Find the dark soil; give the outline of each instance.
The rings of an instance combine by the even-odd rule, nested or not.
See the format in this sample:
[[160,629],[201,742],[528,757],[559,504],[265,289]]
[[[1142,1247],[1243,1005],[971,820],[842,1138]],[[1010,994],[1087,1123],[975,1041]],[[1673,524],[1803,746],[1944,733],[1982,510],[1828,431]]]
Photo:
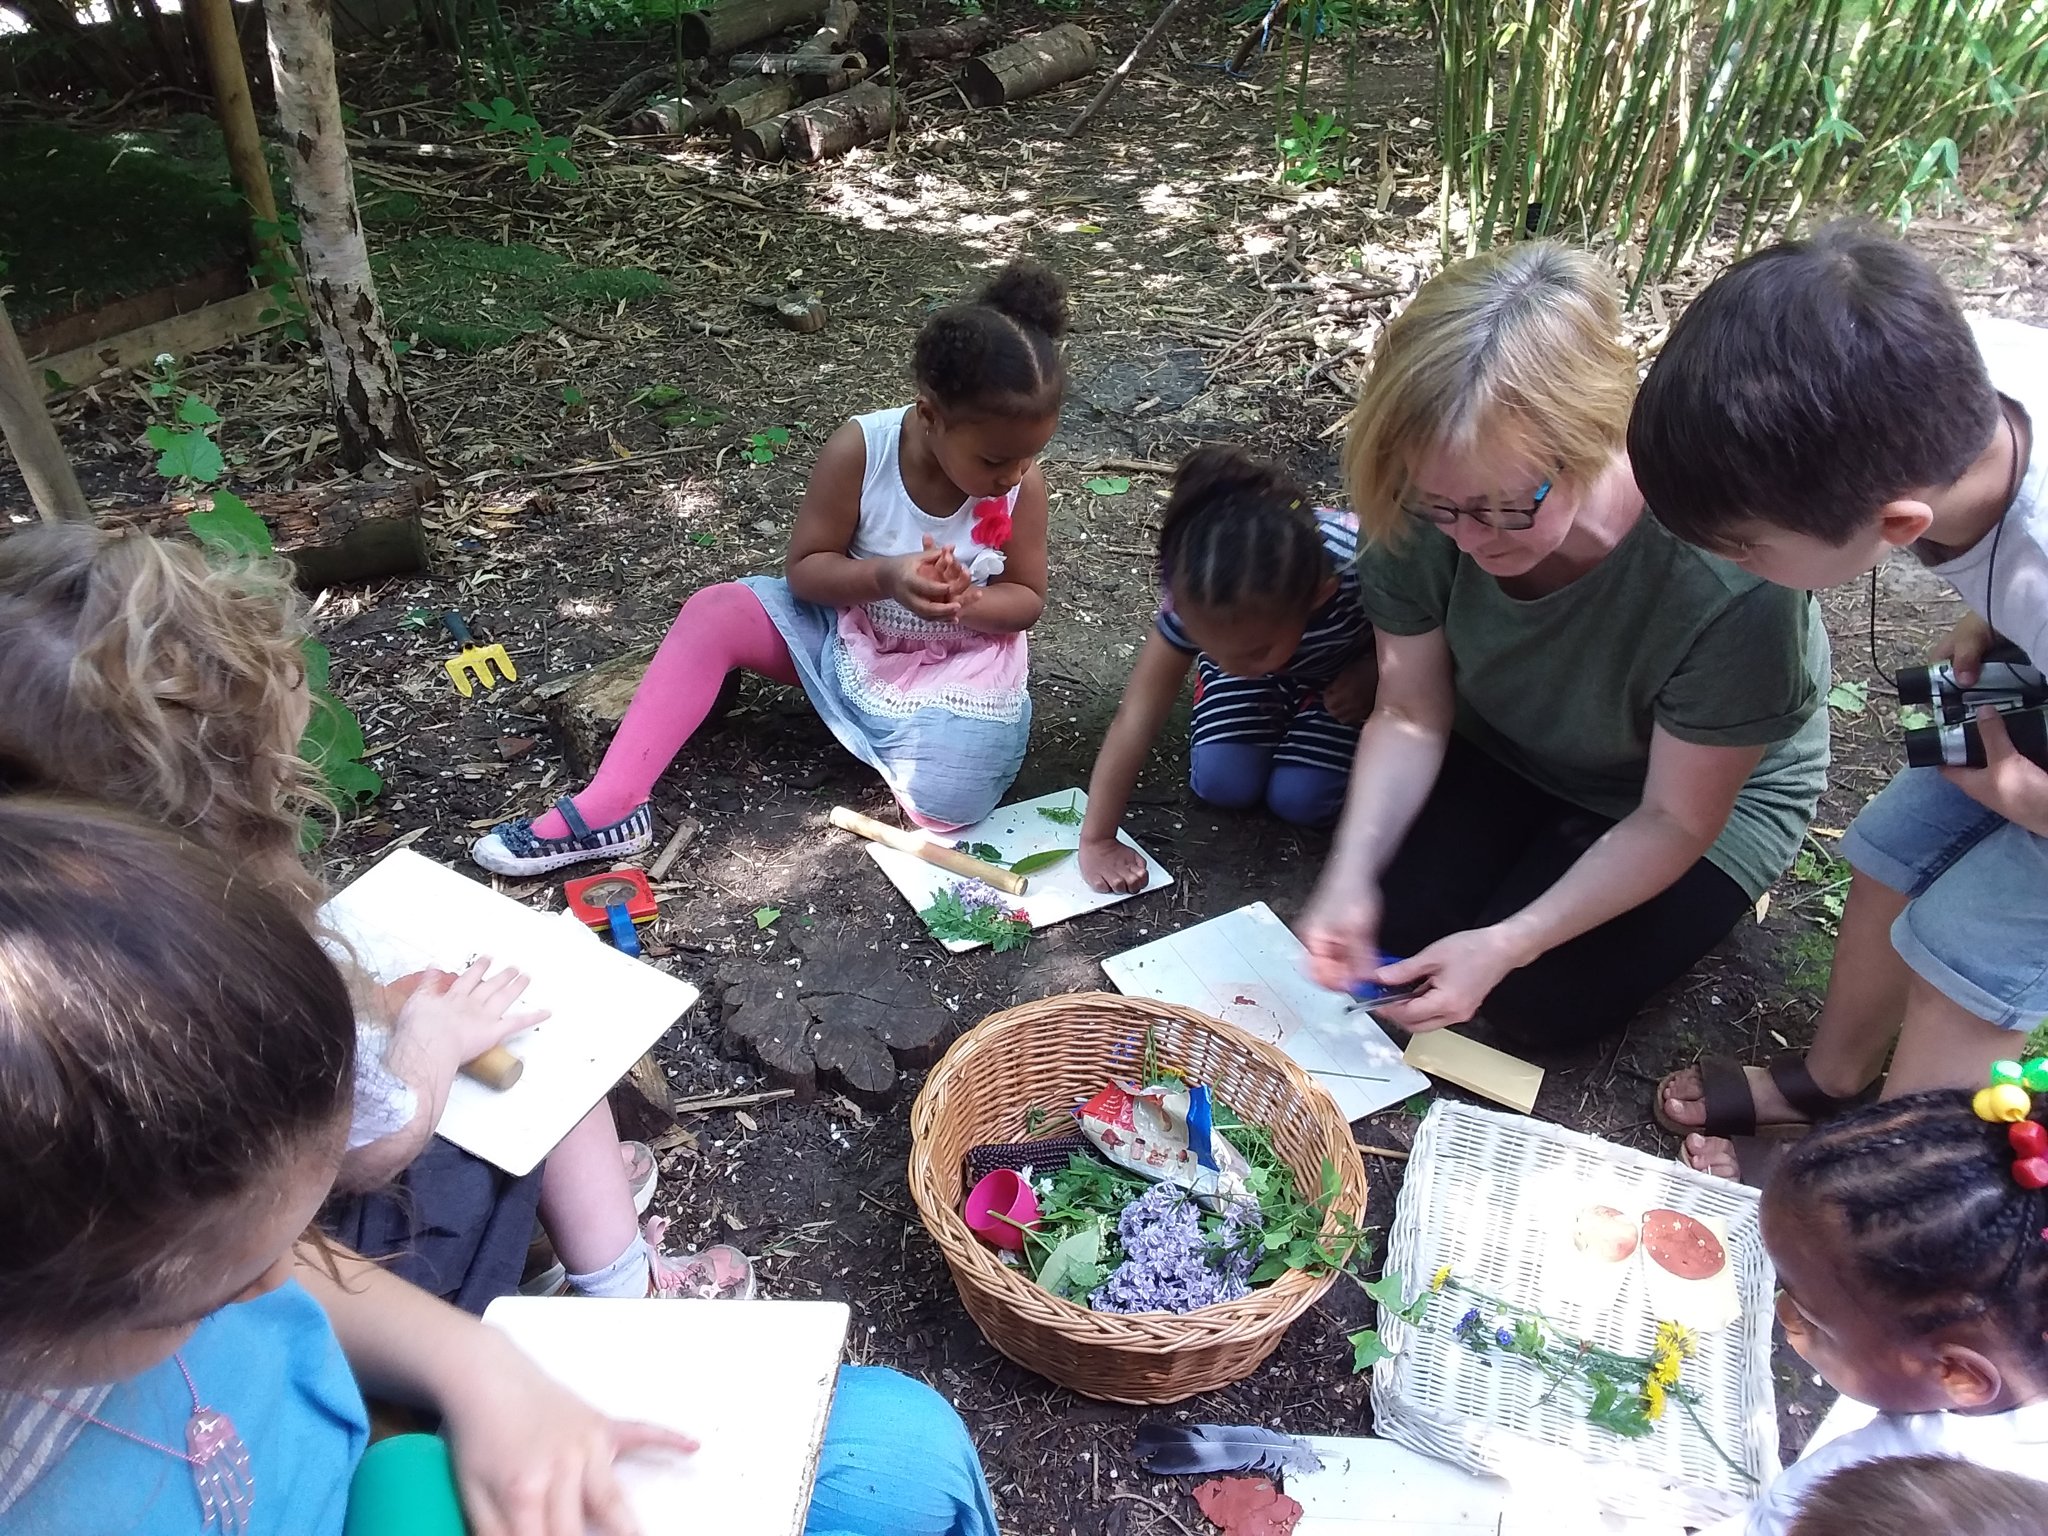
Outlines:
[[[814,170],[737,169],[711,151],[577,139],[587,178],[577,188],[531,187],[514,160],[436,173],[428,161],[362,154],[358,177],[407,195],[407,234],[526,241],[590,266],[645,268],[670,280],[666,294],[595,311],[474,356],[422,344],[406,359],[410,391],[454,488],[435,524],[433,578],[323,596],[317,616],[388,788],[328,846],[337,882],[399,837],[458,867],[475,832],[577,787],[541,720],[520,706],[525,681],[574,671],[657,637],[697,586],[778,565],[812,451],[849,414],[903,400],[909,344],[921,317],[1011,253],[1031,252],[1072,279],[1076,312],[1069,411],[1045,464],[1054,499],[1050,606],[1032,638],[1037,726],[1017,797],[1082,784],[1153,606],[1149,520],[1167,465],[1194,443],[1222,438],[1279,459],[1334,497],[1337,431],[1376,323],[1437,261],[1425,129],[1429,62],[1413,39],[1383,36],[1365,46],[1352,141],[1362,167],[1335,187],[1278,183],[1268,93],[1218,71],[1230,34],[1205,22],[1140,72],[1083,140],[1056,138],[1089,86],[976,117],[936,98],[895,145]],[[1217,814],[1186,795],[1182,739],[1165,734],[1131,812],[1131,831],[1179,877],[1171,889],[1047,931],[1022,953],[952,957],[931,941],[856,844],[824,823],[834,802],[886,816],[888,798],[791,693],[750,682],[725,720],[701,734],[655,791],[659,828],[691,815],[704,829],[664,886],[649,959],[706,989],[660,1053],[679,1095],[758,1091],[759,1073],[723,1053],[717,973],[788,961],[795,930],[822,948],[887,954],[960,1028],[1019,1000],[1103,985],[1100,959],[1147,938],[1260,899],[1290,917],[1309,893],[1326,841],[1259,818]],[[901,1367],[940,1386],[973,1426],[1007,1531],[1039,1535],[1170,1531],[1141,1491],[1198,1527],[1184,1492],[1136,1473],[1126,1451],[1140,1412],[1083,1400],[997,1357],[964,1314],[904,1187],[912,1073],[893,1106],[868,1110],[832,1093],[687,1116],[695,1141],[667,1152],[660,1200],[682,1241],[734,1240],[759,1257],[770,1294],[838,1296],[854,1306],[853,1359]],[[1636,1146],[1672,1150],[1646,1112],[1657,1077],[1711,1050],[1751,1058],[1808,1037],[1830,945],[1816,886],[1794,881],[1619,1039],[1550,1068],[1537,1115]],[[331,449],[321,375],[306,357],[250,343],[186,370],[223,414],[238,485],[322,478]],[[1370,1415],[1344,1339],[1370,1309],[1350,1285],[1334,1288],[1249,1381],[1166,1412],[1325,1434],[1365,1431]],[[467,137],[445,66],[383,53],[343,61],[359,132],[396,140]],[[103,496],[147,494],[146,398],[114,383],[68,396],[57,413],[89,489]],[[1960,220],[1922,234],[1974,303],[2017,313],[2048,313],[2040,243]],[[1896,729],[1876,687],[1862,712],[1837,712],[1837,769],[1815,833],[1823,850],[1900,758]],[[663,51],[659,43],[562,44],[544,74],[542,119],[567,121]],[[1875,621],[1884,666],[1920,651],[1952,612],[1937,583],[1903,563],[1884,573]],[[430,619],[455,606],[515,656],[523,682],[459,699],[439,667],[452,648]],[[778,331],[741,298],[789,287],[818,292],[832,318],[815,336]],[[1870,681],[1861,590],[1830,596],[1840,677]],[[1784,1444],[1798,1447],[1825,1397],[1789,1355],[1778,1371]],[[1390,1222],[1402,1166],[1373,1158],[1370,1224]],[[1150,19],[1120,11],[1082,16],[1118,53]],[[1395,1110],[1357,1126],[1360,1141],[1403,1147],[1416,1122]],[[767,464],[742,461],[754,435],[777,426],[792,438]],[[1087,489],[1103,473],[1131,479],[1121,495]],[[557,883],[512,890],[557,905]],[[1686,290],[1673,285],[1652,306],[1676,310]]]

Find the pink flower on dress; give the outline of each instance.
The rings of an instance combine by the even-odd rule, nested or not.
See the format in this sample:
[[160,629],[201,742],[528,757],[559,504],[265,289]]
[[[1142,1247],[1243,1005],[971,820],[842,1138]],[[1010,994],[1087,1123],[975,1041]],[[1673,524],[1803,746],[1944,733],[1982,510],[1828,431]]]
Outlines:
[[1009,540],[1014,529],[1008,498],[981,499],[974,507],[971,536],[974,543],[992,549],[1001,549]]

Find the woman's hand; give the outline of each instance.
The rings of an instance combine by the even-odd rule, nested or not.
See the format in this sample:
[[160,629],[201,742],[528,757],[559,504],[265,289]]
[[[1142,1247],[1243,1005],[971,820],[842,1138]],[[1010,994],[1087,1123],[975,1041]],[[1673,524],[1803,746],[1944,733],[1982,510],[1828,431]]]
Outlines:
[[1456,932],[1429,946],[1415,956],[1383,966],[1371,979],[1390,987],[1422,984],[1422,990],[1411,998],[1372,1008],[1375,1016],[1411,1032],[1425,1032],[1470,1021],[1503,978],[1531,958],[1520,953],[1514,941],[1497,926]]
[[516,968],[490,973],[490,957],[477,957],[459,976],[437,969],[412,973],[386,985],[385,998],[396,1007],[395,1032],[415,1049],[452,1049],[457,1063],[469,1061],[550,1016],[546,1010],[513,1008],[531,980]]
[[616,1479],[612,1463],[620,1455],[646,1448],[688,1454],[698,1443],[684,1435],[644,1423],[611,1420],[547,1377],[509,1344],[493,1338],[488,1369],[472,1372],[458,1391],[442,1396],[442,1409],[464,1511],[474,1536],[584,1536],[589,1529],[611,1536],[639,1536],[639,1530]]
[[1078,858],[1083,878],[1092,889],[1101,892],[1135,892],[1143,889],[1148,879],[1148,871],[1144,858],[1136,849],[1114,836],[1107,839],[1091,839],[1084,836],[1079,847]]
[[1308,972],[1319,985],[1347,994],[1356,982],[1371,975],[1381,960],[1375,943],[1382,909],[1378,884],[1369,878],[1355,877],[1333,864],[1326,871],[1295,927],[1309,957]]

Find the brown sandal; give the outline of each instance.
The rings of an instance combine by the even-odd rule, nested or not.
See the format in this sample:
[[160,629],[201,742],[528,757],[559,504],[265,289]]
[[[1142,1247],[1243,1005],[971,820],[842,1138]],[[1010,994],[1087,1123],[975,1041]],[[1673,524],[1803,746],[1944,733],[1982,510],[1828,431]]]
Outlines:
[[1785,1100],[1806,1119],[1796,1122],[1776,1122],[1759,1128],[1756,1105],[1744,1065],[1731,1058],[1704,1058],[1696,1064],[1701,1080],[1705,1119],[1702,1125],[1688,1126],[1672,1120],[1663,1106],[1673,1073],[1658,1082],[1653,1101],[1653,1115],[1659,1125],[1672,1134],[1682,1136],[1697,1134],[1730,1139],[1775,1134],[1795,1134],[1814,1124],[1875,1100],[1882,1083],[1874,1082],[1854,1095],[1837,1097],[1824,1092],[1813,1079],[1801,1053],[1783,1053],[1767,1060],[1762,1066]]

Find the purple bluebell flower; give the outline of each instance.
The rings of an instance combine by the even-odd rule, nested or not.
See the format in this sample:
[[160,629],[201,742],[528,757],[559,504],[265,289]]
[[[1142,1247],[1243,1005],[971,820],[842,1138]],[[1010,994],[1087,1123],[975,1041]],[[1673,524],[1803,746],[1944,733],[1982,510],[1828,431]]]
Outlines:
[[1215,1256],[1202,1230],[1200,1208],[1184,1190],[1161,1181],[1124,1209],[1117,1228],[1125,1259],[1089,1299],[1093,1310],[1118,1313],[1161,1311],[1181,1313],[1241,1297],[1249,1290],[1250,1254]]
[[1478,1328],[1481,1320],[1479,1310],[1475,1307],[1468,1309],[1460,1319],[1454,1330],[1459,1333],[1467,1333]]

